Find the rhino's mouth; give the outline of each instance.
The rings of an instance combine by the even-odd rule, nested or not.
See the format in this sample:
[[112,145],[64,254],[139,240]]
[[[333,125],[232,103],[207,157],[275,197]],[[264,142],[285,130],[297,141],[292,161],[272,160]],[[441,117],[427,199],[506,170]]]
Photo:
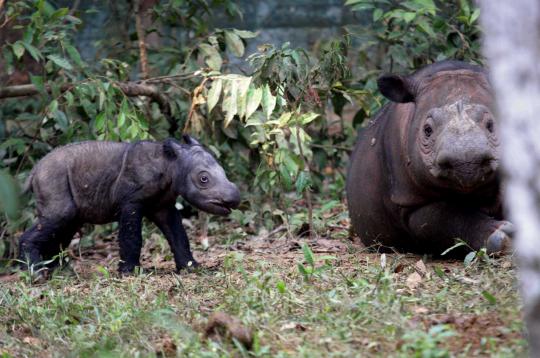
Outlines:
[[234,207],[230,204],[226,202],[219,200],[211,200],[206,203],[207,207],[203,209],[213,214],[226,216],[226,215],[230,214],[232,210]]
[[492,161],[490,164],[483,167],[478,165],[475,163],[469,163],[449,169],[437,166],[429,170],[434,177],[463,192],[468,192],[476,190],[476,189],[492,182],[496,174],[497,165],[496,161]]

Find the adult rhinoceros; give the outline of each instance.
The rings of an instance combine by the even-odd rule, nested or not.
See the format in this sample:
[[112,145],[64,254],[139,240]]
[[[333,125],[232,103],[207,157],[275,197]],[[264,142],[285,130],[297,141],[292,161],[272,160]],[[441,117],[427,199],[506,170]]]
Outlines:
[[380,92],[392,102],[382,108],[366,128],[361,130],[350,161],[346,189],[351,221],[355,232],[367,246],[379,244],[404,251],[439,254],[454,244],[456,238],[463,239],[474,251],[486,246],[489,253],[503,250],[509,242],[512,225],[503,219],[500,190],[497,124],[493,112],[494,99],[485,68],[457,61],[444,61],[427,66],[408,76],[391,74],[380,77],[378,84]]

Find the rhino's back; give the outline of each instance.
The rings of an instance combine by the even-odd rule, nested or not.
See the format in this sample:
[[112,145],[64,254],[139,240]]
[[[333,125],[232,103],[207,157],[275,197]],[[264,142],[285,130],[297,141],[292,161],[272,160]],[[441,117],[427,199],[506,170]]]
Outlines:
[[57,148],[47,155],[39,162],[34,170],[32,181],[32,188],[36,196],[38,210],[41,215],[61,215],[74,203],[77,216],[86,222],[99,223],[111,221],[115,210],[115,201],[112,195],[114,184],[121,170],[123,155],[130,144],[113,142],[86,141],[72,144]]

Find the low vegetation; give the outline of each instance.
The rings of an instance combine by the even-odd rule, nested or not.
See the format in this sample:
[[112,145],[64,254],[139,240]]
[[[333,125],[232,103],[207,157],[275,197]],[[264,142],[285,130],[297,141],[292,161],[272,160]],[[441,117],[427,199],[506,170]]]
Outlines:
[[[142,269],[136,276],[120,277],[116,275],[117,249],[114,238],[98,235],[92,248],[85,247],[84,238],[70,248],[70,268],[55,272],[48,281],[31,284],[29,275],[5,276],[0,293],[0,350],[7,356],[115,356],[358,356],[369,355],[405,357],[488,356],[525,356],[526,347],[514,268],[511,257],[489,258],[480,253],[467,261],[442,261],[411,255],[369,253],[360,245],[348,239],[343,229],[333,229],[326,238],[310,240],[289,235],[286,229],[241,239],[218,228],[210,228],[210,248],[205,251],[198,243],[194,254],[204,267],[196,272],[176,274],[166,242],[153,227],[147,226]],[[240,320],[254,338],[249,349],[223,328],[208,337],[206,331],[208,320],[217,311]],[[328,213],[329,223],[343,222],[338,215]],[[228,242],[220,242],[218,238],[228,238]]]

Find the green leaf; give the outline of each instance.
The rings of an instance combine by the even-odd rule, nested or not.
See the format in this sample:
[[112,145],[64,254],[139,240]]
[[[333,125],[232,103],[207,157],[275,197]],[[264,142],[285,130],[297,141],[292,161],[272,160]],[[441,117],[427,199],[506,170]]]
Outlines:
[[434,0],[414,0],[414,2],[421,6],[424,9],[428,11],[434,16],[437,9],[437,7],[433,1]]
[[292,186],[292,178],[291,174],[288,169],[286,165],[281,164],[280,166],[279,164],[279,170],[280,176],[282,179],[283,186],[284,186],[286,190],[290,190]]
[[257,32],[253,32],[251,31],[234,29],[233,31],[240,37],[245,39],[250,38],[254,38],[254,37],[258,36],[258,34]]
[[225,83],[224,98],[222,105],[222,108],[226,115],[225,118],[224,126],[227,127],[238,112],[237,101],[238,81],[234,80],[230,80]]
[[492,294],[487,291],[483,290],[485,291],[482,291],[482,295],[487,299],[490,304],[496,304],[497,300]]
[[199,47],[205,56],[206,57],[205,61],[210,68],[214,70],[218,71],[221,69],[222,63],[222,59],[219,53],[215,47],[211,45],[202,43],[204,44],[199,44]]
[[286,291],[286,285],[284,281],[281,280],[277,282],[276,287],[278,291],[280,294],[284,294]]
[[47,110],[49,114],[55,113],[58,108],[58,102],[57,100],[53,100],[48,106]]
[[34,60],[39,62],[43,57],[42,56],[41,51],[29,43],[27,42],[23,42],[23,45],[33,58]]
[[120,129],[121,128],[125,125],[126,121],[126,115],[123,111],[119,113],[117,121],[117,125]]
[[14,219],[18,219],[20,212],[19,189],[17,184],[11,175],[3,171],[0,171],[0,211],[3,211],[9,218]]
[[246,108],[245,119],[248,120],[257,109],[259,106],[261,102],[263,92],[262,88],[256,88],[252,86],[249,87],[246,97]]
[[247,111],[247,93],[249,89],[251,81],[251,77],[243,77],[238,80],[237,104],[238,112],[239,113],[237,113],[240,118],[244,117]]
[[244,54],[245,48],[242,39],[235,33],[231,31],[225,31],[225,40],[227,48],[236,56],[241,58]]
[[425,19],[419,19],[421,20],[417,21],[417,25],[426,33],[431,37],[434,38],[438,37],[437,36],[432,27],[430,23]]
[[262,103],[263,111],[265,114],[267,119],[271,119],[270,118],[275,108],[277,100],[275,96],[271,94],[271,92],[269,87],[267,83],[263,88],[262,99]]
[[63,130],[65,133],[68,129],[68,124],[69,126],[68,120],[64,112],[60,110],[57,110],[53,113],[54,117],[54,118],[59,128]]
[[33,85],[37,88],[40,93],[45,93],[45,89],[43,77],[42,76],[38,76],[30,75],[30,79]]
[[373,13],[372,17],[374,22],[375,22],[382,18],[383,14],[383,10],[379,8],[378,8],[374,10]]
[[69,45],[65,45],[65,47],[66,51],[71,59],[77,66],[82,67],[84,66],[84,64],[77,49],[73,46],[68,44]]
[[58,66],[64,69],[68,70],[72,70],[73,68],[72,66],[67,59],[64,58],[54,54],[52,54],[47,56],[48,60],[49,59]]
[[435,266],[434,269],[435,272],[439,278],[444,278],[445,274],[443,270],[442,270],[440,266]]
[[14,53],[17,58],[18,59],[19,59],[24,55],[25,49],[22,42],[20,41],[16,41],[12,46],[13,53]]
[[284,151],[283,159],[283,163],[284,163],[288,171],[291,175],[292,176],[296,176],[299,170],[299,166],[289,153],[291,153],[288,151]]
[[304,192],[306,188],[310,186],[310,182],[311,182],[309,173],[305,171],[301,171],[298,176],[295,183],[296,191],[299,195]]
[[472,263],[476,256],[476,252],[474,251],[472,251],[467,254],[464,259],[464,264],[465,266],[469,266]]
[[103,110],[103,106],[106,100],[106,93],[102,88],[98,88],[99,96],[98,104],[98,108],[100,111]]
[[351,8],[352,11],[359,11],[370,10],[374,8],[374,5],[372,4],[358,4],[356,5],[352,5]]
[[467,18],[468,17],[470,16],[470,8],[468,0],[459,0],[461,9]]
[[95,119],[94,126],[95,130],[99,132],[100,131],[103,129],[104,129],[105,121],[105,112],[102,112],[98,114]]
[[300,121],[302,125],[306,125],[310,123],[320,116],[316,113],[306,113],[301,116],[301,120]]
[[462,241],[460,241],[451,247],[445,250],[441,255],[442,256],[446,255],[449,252],[459,247],[467,245]]
[[309,274],[306,268],[303,264],[299,263],[297,265],[299,271],[302,275],[306,277],[307,276],[309,276]]
[[315,264],[314,256],[312,251],[308,245],[304,243],[303,245],[302,243],[302,249],[305,261],[311,266],[314,266]]
[[69,13],[69,9],[67,8],[61,8],[57,10],[49,17],[54,20],[59,19],[65,16]]
[[416,13],[414,12],[405,12],[402,14],[402,18],[408,23],[415,19],[416,15]]
[[478,8],[474,10],[474,11],[471,15],[469,22],[471,24],[473,23],[479,18],[480,14],[480,9]]
[[290,121],[293,114],[293,112],[284,112],[280,117],[278,120],[280,128],[287,127]]
[[223,80],[220,78],[215,78],[212,83],[207,95],[207,100],[208,114],[210,114],[212,110],[218,102],[221,95],[223,84]]

